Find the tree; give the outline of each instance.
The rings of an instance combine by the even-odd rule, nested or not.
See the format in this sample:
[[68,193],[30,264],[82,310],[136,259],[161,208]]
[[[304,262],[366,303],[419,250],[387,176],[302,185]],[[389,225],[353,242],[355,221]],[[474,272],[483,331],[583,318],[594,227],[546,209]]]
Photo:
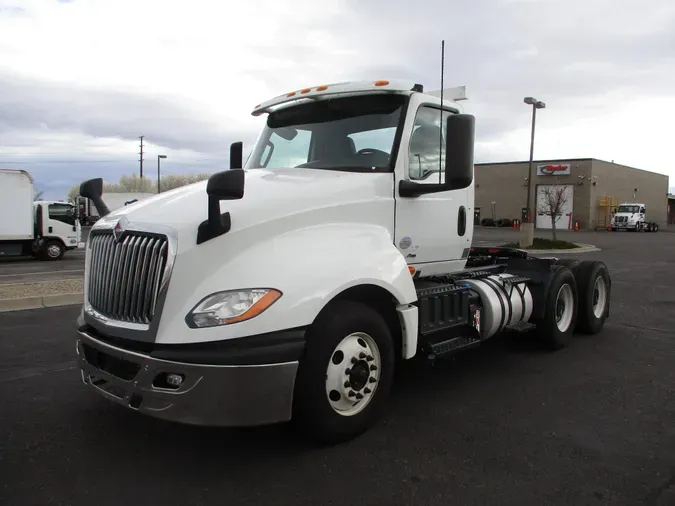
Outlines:
[[[145,177],[141,179],[138,175],[133,174],[129,176],[122,176],[118,183],[107,183],[103,185],[103,193],[124,193],[128,192],[151,193],[156,193],[157,189],[156,180],[154,181],[149,178]],[[161,191],[163,192],[208,179],[211,174],[207,173],[200,173],[198,174],[191,174],[177,175],[173,174],[162,177],[160,181]],[[79,185],[75,185],[68,193],[68,200],[73,203],[79,195]]]
[[38,191],[34,193],[34,201],[38,201],[42,200],[42,197],[44,193],[43,191]]
[[538,212],[551,217],[552,225],[552,232],[553,240],[557,241],[556,225],[557,217],[561,214],[563,209],[569,198],[569,187],[566,185],[549,185],[541,187],[541,202],[539,206]]

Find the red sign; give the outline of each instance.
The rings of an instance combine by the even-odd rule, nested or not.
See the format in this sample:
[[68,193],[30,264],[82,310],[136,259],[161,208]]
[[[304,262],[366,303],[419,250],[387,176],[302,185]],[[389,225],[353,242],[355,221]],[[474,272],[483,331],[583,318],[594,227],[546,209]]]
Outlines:
[[541,165],[537,166],[537,175],[541,176],[554,175],[571,175],[571,165],[567,164],[558,164],[556,165]]

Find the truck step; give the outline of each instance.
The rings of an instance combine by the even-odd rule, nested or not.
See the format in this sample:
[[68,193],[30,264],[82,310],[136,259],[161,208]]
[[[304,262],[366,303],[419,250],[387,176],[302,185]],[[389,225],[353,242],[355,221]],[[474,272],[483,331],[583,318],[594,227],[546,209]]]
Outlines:
[[435,357],[452,353],[464,349],[477,346],[479,345],[481,341],[478,337],[466,336],[460,336],[436,343],[430,343],[430,353],[431,357]]
[[506,331],[507,330],[520,333],[524,333],[534,329],[536,326],[535,324],[525,321],[520,321],[506,327]]

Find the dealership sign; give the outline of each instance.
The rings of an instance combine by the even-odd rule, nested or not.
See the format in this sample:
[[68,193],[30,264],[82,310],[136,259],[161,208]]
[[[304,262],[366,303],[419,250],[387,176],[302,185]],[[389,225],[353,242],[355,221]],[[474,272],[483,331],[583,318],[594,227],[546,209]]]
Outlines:
[[571,164],[556,164],[552,165],[537,165],[537,176],[547,176],[554,175],[552,176],[571,175]]

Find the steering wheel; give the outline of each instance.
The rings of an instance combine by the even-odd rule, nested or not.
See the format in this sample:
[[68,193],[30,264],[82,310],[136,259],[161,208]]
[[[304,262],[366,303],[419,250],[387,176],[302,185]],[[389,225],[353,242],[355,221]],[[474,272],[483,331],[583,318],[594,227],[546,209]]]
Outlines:
[[372,155],[377,154],[388,157],[389,159],[389,154],[381,150],[369,148],[365,148],[360,150],[355,154],[360,156],[367,155]]

